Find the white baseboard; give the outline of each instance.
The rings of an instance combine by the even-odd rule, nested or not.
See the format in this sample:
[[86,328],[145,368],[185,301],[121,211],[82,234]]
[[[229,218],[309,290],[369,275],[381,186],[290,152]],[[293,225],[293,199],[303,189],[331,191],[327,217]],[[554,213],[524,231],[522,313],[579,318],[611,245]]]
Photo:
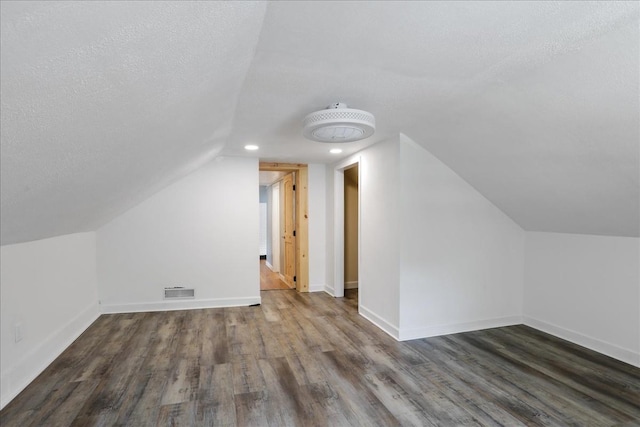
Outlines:
[[245,306],[261,303],[261,298],[258,296],[254,297],[234,298],[210,299],[182,300],[170,301],[164,300],[155,302],[116,304],[105,304],[101,305],[101,313],[116,313],[146,312],[196,309]]
[[325,285],[323,290],[328,294],[333,297],[335,297],[335,290],[333,287],[326,285]]
[[453,324],[439,325],[417,328],[404,328],[400,330],[399,337],[400,341],[425,338],[437,336],[486,329],[500,327],[522,324],[522,320],[521,316],[508,316],[505,317]]
[[320,292],[325,291],[325,285],[321,284],[310,284],[309,287],[309,292]]
[[14,366],[8,369],[2,376],[0,380],[1,388],[0,409],[4,408],[14,398],[41,373],[68,347],[100,316],[98,304],[91,304],[56,331],[48,336],[45,340],[22,356],[21,360]]
[[276,272],[274,270],[274,268],[269,262],[265,260],[265,264],[272,272]]
[[348,282],[344,282],[344,289],[354,289],[358,288],[358,281],[352,281]]
[[600,340],[578,332],[549,323],[524,315],[523,320],[524,324],[533,328],[571,342],[635,366],[640,368],[640,353]]
[[362,305],[359,305],[358,309],[360,314],[379,328],[395,339],[399,341],[399,329],[395,326],[390,323]]

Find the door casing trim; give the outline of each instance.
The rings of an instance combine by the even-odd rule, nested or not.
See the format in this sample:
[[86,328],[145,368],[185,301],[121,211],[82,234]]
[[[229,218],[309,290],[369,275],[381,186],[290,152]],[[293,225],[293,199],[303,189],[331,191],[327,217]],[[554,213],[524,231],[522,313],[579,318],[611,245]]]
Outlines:
[[309,267],[308,248],[309,244],[308,239],[308,164],[289,163],[259,162],[259,171],[276,171],[295,172],[295,185],[296,189],[295,193],[296,215],[295,221],[296,235],[296,290],[300,292],[309,292]]

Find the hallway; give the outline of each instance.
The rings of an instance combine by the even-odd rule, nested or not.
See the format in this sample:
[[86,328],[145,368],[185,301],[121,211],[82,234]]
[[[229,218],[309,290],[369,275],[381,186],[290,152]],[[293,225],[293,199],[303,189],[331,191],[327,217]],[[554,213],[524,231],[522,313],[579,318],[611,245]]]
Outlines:
[[279,274],[272,271],[266,264],[266,260],[260,260],[260,291],[271,290],[284,290],[295,289],[289,287],[285,282],[281,280]]

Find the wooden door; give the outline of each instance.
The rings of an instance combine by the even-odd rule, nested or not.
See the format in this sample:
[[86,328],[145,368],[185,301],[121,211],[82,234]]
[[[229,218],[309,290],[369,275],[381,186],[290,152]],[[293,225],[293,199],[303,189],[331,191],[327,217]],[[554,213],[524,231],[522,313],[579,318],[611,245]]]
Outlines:
[[284,255],[284,265],[282,269],[285,281],[290,287],[295,287],[295,283],[294,278],[296,274],[295,229],[294,183],[293,174],[288,174],[283,179],[282,183],[283,195],[283,221],[282,238],[283,242],[282,247]]

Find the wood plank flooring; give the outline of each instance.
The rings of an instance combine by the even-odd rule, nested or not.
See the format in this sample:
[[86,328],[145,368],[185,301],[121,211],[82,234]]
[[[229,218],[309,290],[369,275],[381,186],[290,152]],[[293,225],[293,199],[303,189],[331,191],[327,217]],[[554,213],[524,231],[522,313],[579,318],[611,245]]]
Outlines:
[[501,426],[640,426],[640,370],[522,325],[398,343],[357,314],[355,292],[349,291],[345,299],[334,299],[325,294],[300,294],[294,291],[262,292],[262,306],[252,307],[110,315],[103,315],[41,375],[0,413],[1,426],[293,426]]
[[266,260],[260,260],[260,291],[271,290],[287,290],[291,289],[282,279],[281,281],[279,274],[274,272],[268,267],[266,265]]

